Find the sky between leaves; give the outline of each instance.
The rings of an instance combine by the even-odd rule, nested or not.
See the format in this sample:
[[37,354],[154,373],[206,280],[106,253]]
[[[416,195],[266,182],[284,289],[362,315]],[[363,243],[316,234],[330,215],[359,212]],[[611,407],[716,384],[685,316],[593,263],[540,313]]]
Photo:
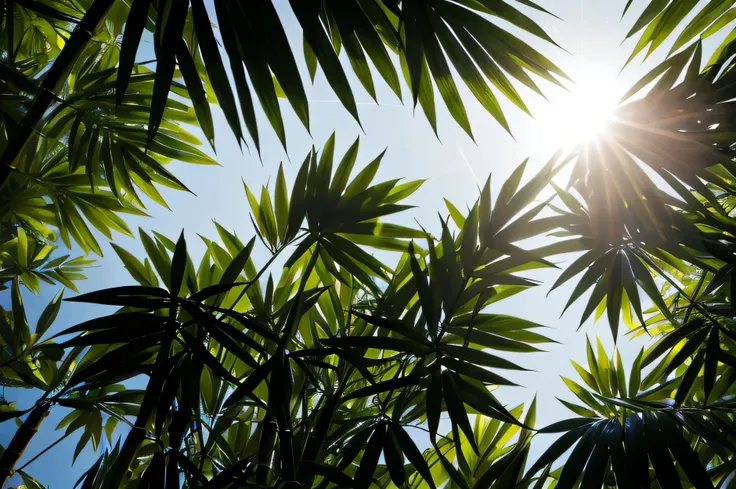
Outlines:
[[[128,218],[130,229],[156,230],[174,240],[184,227],[190,252],[197,260],[204,248],[197,235],[217,238],[212,219],[247,240],[253,235],[241,178],[254,190],[274,179],[281,160],[288,180],[292,181],[303,157],[313,144],[318,148],[335,130],[339,155],[361,134],[358,169],[388,146],[377,180],[428,178],[408,202],[419,207],[397,218],[404,225],[417,221],[432,231],[437,227],[437,212],[446,214],[443,197],[461,208],[477,199],[478,187],[492,171],[493,193],[523,159],[530,156],[527,178],[553,154],[577,110],[593,103],[611,105],[670,48],[665,45],[644,65],[637,59],[619,75],[635,41],[620,43],[647,1],[635,1],[625,19],[619,22],[625,1],[592,0],[538,0],[541,5],[564,20],[529,12],[565,51],[538,42],[534,44],[578,83],[568,84],[570,93],[544,82],[539,83],[549,101],[522,87],[518,87],[535,118],[530,118],[501,98],[515,141],[476,102],[463,84],[457,84],[466,104],[476,139],[476,145],[452,122],[447,113],[439,112],[439,141],[422,115],[414,115],[410,105],[403,105],[381,81],[376,86],[380,107],[351,79],[365,134],[338,102],[319,72],[314,85],[305,80],[311,111],[311,138],[291,110],[285,110],[288,156],[272,131],[263,131],[262,156],[239,148],[219,109],[214,109],[217,157],[221,168],[172,163],[172,171],[197,195],[161,190],[172,211],[151,204],[150,218]],[[559,317],[572,284],[546,295],[559,272],[548,270],[533,275],[543,285],[494,305],[493,312],[511,314],[549,326],[546,334],[560,343],[547,346],[547,352],[527,355],[523,365],[537,372],[514,372],[508,377],[526,388],[503,387],[497,395],[509,408],[538,396],[538,426],[573,415],[554,398],[573,399],[559,376],[577,377],[568,359],[585,363],[585,335],[599,336],[610,353],[612,343],[605,319],[595,326],[590,321],[577,331],[577,326],[585,301],[578,301],[563,317]],[[40,482],[54,488],[70,488],[94,458],[89,445],[71,468],[75,437],[66,440],[28,468]],[[103,236],[97,236],[105,255],[87,272],[88,280],[78,284],[81,292],[134,283]],[[51,332],[109,312],[100,306],[66,302]],[[64,433],[51,430],[66,413],[56,408],[29,448],[21,464]],[[296,53],[301,53],[301,33],[285,0],[274,0]],[[39,297],[25,293],[26,310],[32,323],[57,290],[44,285]],[[38,393],[6,389],[5,397],[23,407],[32,403]],[[629,365],[643,343],[618,340],[625,365]],[[140,258],[145,254],[138,240],[118,235],[115,242]],[[0,444],[6,444],[17,427],[9,422],[0,425]],[[532,460],[546,448],[547,436],[538,436],[532,445]],[[261,247],[254,255],[256,264],[266,263],[268,253]],[[9,306],[9,293],[2,292],[0,306]],[[711,37],[704,48],[719,42]],[[383,257],[389,265],[396,257]]]

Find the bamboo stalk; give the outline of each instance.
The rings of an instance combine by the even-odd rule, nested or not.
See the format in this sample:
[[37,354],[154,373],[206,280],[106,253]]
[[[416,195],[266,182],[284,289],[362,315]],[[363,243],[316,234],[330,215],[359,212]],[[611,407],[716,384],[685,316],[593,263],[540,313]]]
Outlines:
[[115,0],[95,0],[87,11],[44,77],[42,82],[30,108],[24,117],[18,130],[9,141],[7,146],[0,159],[0,186],[2,186],[14,169],[13,164],[20,153],[31,138],[37,125],[58,95],[78,58],[87,45],[98,26],[103,22],[108,11]]
[[48,413],[52,403],[48,401],[41,401],[35,406],[26,419],[16,432],[9,444],[0,458],[0,487],[2,487],[9,477],[14,474],[15,466],[30,443],[37,431],[43,419]]

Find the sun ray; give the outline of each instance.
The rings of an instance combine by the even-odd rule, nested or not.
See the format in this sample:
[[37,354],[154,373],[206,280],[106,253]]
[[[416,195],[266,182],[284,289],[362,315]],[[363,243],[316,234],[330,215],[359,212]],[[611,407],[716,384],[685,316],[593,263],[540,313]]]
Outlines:
[[621,88],[615,79],[606,79],[594,73],[589,73],[581,79],[577,79],[575,84],[568,87],[568,91],[558,96],[549,107],[539,117],[543,133],[542,138],[544,147],[548,149],[571,148],[579,144],[593,139],[605,132],[613,112],[616,108],[621,94]]

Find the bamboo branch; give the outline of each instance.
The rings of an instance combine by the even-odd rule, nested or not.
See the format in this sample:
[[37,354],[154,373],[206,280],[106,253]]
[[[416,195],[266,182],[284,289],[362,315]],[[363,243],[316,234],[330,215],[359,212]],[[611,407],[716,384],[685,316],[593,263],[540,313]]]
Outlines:
[[0,458],[0,487],[2,487],[9,477],[15,473],[15,466],[30,443],[37,431],[42,421],[48,413],[52,403],[48,401],[44,400],[36,405],[22,424],[18,429],[4,452]]

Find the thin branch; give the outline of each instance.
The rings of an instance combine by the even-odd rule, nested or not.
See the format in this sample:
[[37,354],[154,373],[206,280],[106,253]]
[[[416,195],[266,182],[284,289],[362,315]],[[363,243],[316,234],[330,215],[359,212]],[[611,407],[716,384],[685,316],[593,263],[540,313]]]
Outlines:
[[32,463],[47,452],[69,436],[73,432],[68,432],[63,435],[58,439],[44,449],[19,468],[14,471],[18,472],[23,470]]
[[[406,428],[411,428],[418,429],[427,433],[431,434],[429,430],[428,429],[421,426],[408,424],[402,424],[400,425]],[[439,433],[436,435],[450,442],[455,443],[454,439],[449,438],[446,436]]]

